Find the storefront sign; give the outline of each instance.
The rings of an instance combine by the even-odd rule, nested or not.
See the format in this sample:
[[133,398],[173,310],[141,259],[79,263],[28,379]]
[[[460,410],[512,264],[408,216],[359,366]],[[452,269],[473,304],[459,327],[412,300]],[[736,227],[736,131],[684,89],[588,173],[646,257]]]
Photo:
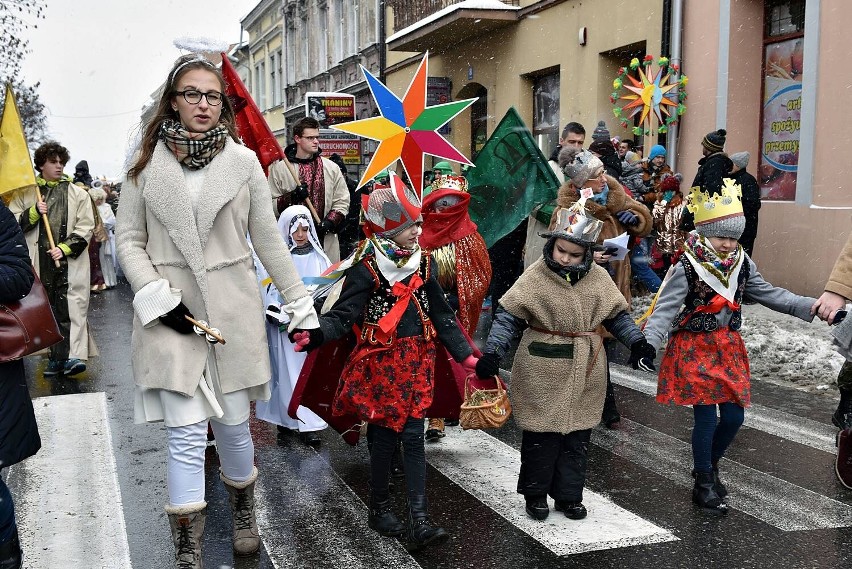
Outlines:
[[766,45],[764,76],[764,99],[759,178],[762,199],[795,201],[799,152],[801,107],[802,103],[802,37]]
[[362,162],[362,155],[361,140],[358,136],[341,132],[334,130],[322,130],[320,134],[320,143],[321,155],[328,158],[333,154],[339,155],[347,165],[360,165]]
[[320,124],[321,129],[328,128],[332,125],[348,122],[355,120],[355,99],[354,95],[343,93],[317,92],[307,92],[306,97],[306,115],[316,119]]

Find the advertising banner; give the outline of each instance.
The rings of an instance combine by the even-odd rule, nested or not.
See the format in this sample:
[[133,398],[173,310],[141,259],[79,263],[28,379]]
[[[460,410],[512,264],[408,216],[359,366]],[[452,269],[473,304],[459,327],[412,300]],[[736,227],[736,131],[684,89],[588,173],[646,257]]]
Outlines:
[[306,97],[306,115],[316,119],[320,124],[320,129],[325,129],[333,125],[348,122],[355,120],[355,96],[350,94],[327,92],[307,92]]

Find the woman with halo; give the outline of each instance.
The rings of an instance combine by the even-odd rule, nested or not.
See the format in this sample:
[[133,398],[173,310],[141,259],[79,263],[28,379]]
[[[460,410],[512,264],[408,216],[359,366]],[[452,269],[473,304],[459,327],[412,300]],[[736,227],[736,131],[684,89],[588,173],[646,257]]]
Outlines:
[[[257,473],[248,422],[251,401],[268,399],[270,370],[252,253],[245,236],[250,235],[256,252],[282,296],[291,327],[315,328],[318,324],[311,299],[301,281],[275,223],[269,203],[268,184],[255,154],[240,144],[231,103],[225,95],[225,83],[217,67],[197,53],[179,57],[169,73],[154,116],[145,127],[140,147],[127,174],[117,221],[117,251],[126,276],[135,294],[132,344],[136,422],[164,421],[168,432],[168,516],[174,541],[176,566],[201,568],[201,544],[206,512],[204,465],[208,420],[215,434],[221,465],[220,476],[228,492],[234,523],[234,553],[247,556],[259,550],[260,544],[254,513],[254,489]],[[193,325],[186,317],[204,319],[227,343],[214,344],[216,337]]]

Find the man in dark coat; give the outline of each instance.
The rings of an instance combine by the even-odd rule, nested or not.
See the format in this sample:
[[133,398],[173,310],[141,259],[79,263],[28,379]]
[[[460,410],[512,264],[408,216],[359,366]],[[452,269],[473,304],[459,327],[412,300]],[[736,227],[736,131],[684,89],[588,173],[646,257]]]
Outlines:
[[731,155],[730,158],[734,165],[730,177],[741,186],[743,211],[746,223],[744,231],[739,241],[748,255],[752,257],[754,244],[756,238],[758,225],[758,214],[761,204],[760,187],[755,177],[746,171],[750,156],[748,152],[739,152]]
[[[21,360],[0,363],[0,469],[13,465],[36,453],[41,445],[33,409],[24,374],[24,366]],[[34,275],[26,242],[16,219],[5,205],[0,200],[0,303],[9,303],[19,300],[28,294],[34,281]],[[21,567],[21,553],[11,494],[0,477],[0,567]]]
[[[721,193],[724,178],[730,178],[733,164],[729,157],[723,152],[726,139],[726,130],[719,129],[706,135],[702,140],[703,158],[699,160],[699,168],[691,187],[699,187],[711,196]],[[680,229],[687,232],[695,229],[693,214],[687,210],[684,210]]]

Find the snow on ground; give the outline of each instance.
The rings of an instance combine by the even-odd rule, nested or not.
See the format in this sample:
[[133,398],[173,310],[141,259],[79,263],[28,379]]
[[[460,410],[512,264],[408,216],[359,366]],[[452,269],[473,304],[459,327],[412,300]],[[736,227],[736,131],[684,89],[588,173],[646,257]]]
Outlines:
[[[741,331],[749,356],[752,375],[754,379],[789,385],[805,391],[814,392],[830,390],[836,392],[836,378],[845,359],[833,349],[829,326],[817,318],[810,324],[795,317],[775,312],[761,305],[743,305],[743,325]],[[651,302],[652,296],[634,297],[632,312],[635,319],[644,314]]]

